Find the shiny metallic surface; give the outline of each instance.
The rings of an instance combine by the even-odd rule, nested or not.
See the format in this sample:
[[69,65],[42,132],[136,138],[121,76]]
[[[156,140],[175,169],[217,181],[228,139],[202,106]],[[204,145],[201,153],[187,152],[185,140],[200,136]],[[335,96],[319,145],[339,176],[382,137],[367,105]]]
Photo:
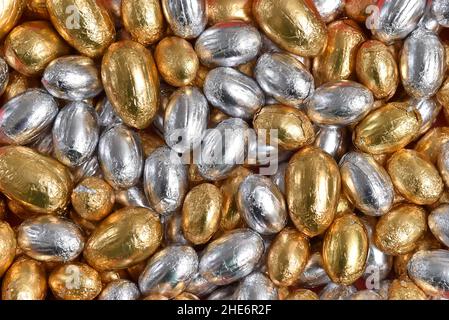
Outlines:
[[207,22],[206,5],[205,0],[162,0],[161,2],[164,16],[174,34],[183,38],[190,39],[198,37],[203,31]]
[[446,246],[449,246],[449,204],[443,204],[432,210],[428,217],[428,222],[429,228],[434,236],[442,243]]
[[445,141],[440,147],[440,151],[437,157],[437,163],[436,163],[441,176],[446,186],[448,186],[449,184],[449,143]]
[[407,103],[391,102],[374,110],[369,114],[357,125],[353,131],[353,143],[361,151],[375,155],[387,153],[392,153],[399,150],[404,147],[414,139],[421,128],[422,120],[420,113],[414,108],[410,108]]
[[107,127],[122,123],[122,121],[115,112],[111,104],[107,98],[108,97],[103,97],[96,105],[95,109],[97,113],[98,117],[98,125],[103,129],[107,128]]
[[138,300],[140,296],[140,292],[137,286],[132,282],[128,280],[124,279],[116,280],[109,282],[99,295],[98,300]]
[[217,290],[213,291],[207,298],[207,300],[233,300],[233,295],[237,287],[233,284],[230,285],[220,286]]
[[154,55],[158,70],[164,81],[173,86],[180,87],[194,83],[199,69],[199,62],[197,54],[190,43],[185,39],[178,37],[166,37],[158,43],[154,52]]
[[53,60],[46,68],[42,77],[42,83],[48,92],[57,98],[75,101],[78,101],[95,97],[102,91],[102,87],[99,70],[97,68],[93,60],[87,57],[81,56],[66,56]]
[[380,216],[388,212],[391,208],[393,204],[394,194],[394,190],[392,182],[388,174],[384,168],[377,163],[371,155],[359,152],[349,152],[340,160],[340,169],[343,189],[355,205],[355,207],[367,215]]
[[356,123],[362,119],[373,107],[374,99],[373,95],[369,89],[353,81],[334,81],[325,84],[316,89],[315,93],[311,98],[307,104],[307,113],[311,120],[317,124],[334,125],[344,126]]
[[209,183],[201,183],[190,190],[185,197],[182,209],[182,230],[185,238],[195,245],[198,245],[207,243],[217,231],[220,225],[220,218],[223,199],[222,194],[219,188],[213,184]]
[[197,273],[191,280],[187,287],[185,291],[196,295],[202,298],[208,295],[214,291],[217,287],[217,286],[209,282],[203,277],[202,277],[200,273]]
[[16,235],[14,231],[8,223],[0,220],[0,249],[1,247],[0,256],[0,276],[3,276],[5,272],[6,272],[13,262],[15,258],[17,247]]
[[6,146],[0,148],[0,191],[10,199],[14,200],[28,211],[39,213],[59,213],[64,211],[68,204],[71,191],[73,186],[70,171],[63,165],[55,159],[45,156],[27,147],[15,146]]
[[8,65],[4,59],[2,58],[0,58],[0,96],[4,93],[8,84],[9,80],[9,69]]
[[408,273],[410,277],[427,295],[449,298],[449,271],[447,267],[449,260],[449,250],[438,249],[440,250],[427,251],[425,250],[416,252],[408,263]]
[[348,297],[357,292],[357,289],[353,286],[352,285],[348,286],[331,282],[331,283],[327,284],[320,293],[320,300],[344,300],[348,299]]
[[256,272],[247,276],[240,282],[235,291],[233,297],[234,300],[278,300],[278,292],[276,287],[268,277],[261,273]]
[[253,26],[241,21],[230,21],[217,24],[203,32],[197,40],[195,44],[195,49],[202,64],[208,67],[214,67],[218,66],[229,67],[234,67],[248,62],[256,58],[262,47],[262,39],[257,29]]
[[72,171],[73,183],[77,183],[81,180],[86,177],[97,176],[101,176],[101,170],[99,162],[97,157],[93,156],[87,161]]
[[63,264],[56,267],[50,274],[48,281],[49,286],[54,296],[59,299],[64,300],[92,300],[100,294],[102,287],[101,277],[99,273],[88,265],[84,263],[74,262],[71,263]]
[[0,9],[0,39],[7,35],[12,28],[17,24],[23,13],[26,6],[27,1],[23,0],[4,0]]
[[103,132],[100,138],[98,146],[98,155],[103,174],[106,180],[116,189],[132,187],[138,183],[142,173],[143,166],[142,149],[140,141],[136,133],[122,125],[116,125]]
[[173,93],[165,110],[164,125],[164,135],[167,145],[177,152],[182,153],[193,150],[199,145],[207,127],[209,112],[208,104],[206,99],[199,89],[195,87],[183,87]]
[[391,255],[400,255],[412,252],[417,247],[418,243],[417,241],[425,234],[427,227],[426,211],[422,207],[406,203],[395,206],[391,211],[379,218],[375,228],[374,236],[373,236],[376,246],[385,253]]
[[285,174],[288,163],[286,162],[284,162],[280,164],[279,163],[278,168],[275,174],[271,176],[271,179],[273,182],[284,195],[285,193]]
[[67,105],[59,112],[54,124],[52,133],[53,139],[54,150],[56,158],[64,164],[70,167],[76,167],[82,164],[91,158],[95,151],[98,143],[99,130],[97,122],[97,115],[94,109],[90,106],[83,102],[72,102]]
[[237,118],[231,118],[221,121],[214,130],[207,131],[202,140],[201,149],[197,164],[200,175],[209,180],[220,180],[226,178],[230,173],[238,164],[242,164],[246,156],[247,141],[246,132],[248,129],[248,124],[242,120]]
[[361,45],[358,51],[356,59],[356,70],[357,76],[360,82],[373,92],[376,99],[390,99],[395,93],[399,83],[399,75],[398,66],[394,55],[388,46],[381,42],[376,40],[368,40]]
[[122,40],[111,45],[107,50],[102,60],[101,71],[102,81],[106,95],[118,116],[129,126],[139,129],[143,129],[148,127],[156,115],[159,108],[160,81],[156,65],[151,52],[142,45],[136,42],[128,40]]
[[343,127],[335,126],[320,126],[318,131],[316,135],[314,145],[319,148],[326,152],[330,155],[337,161],[345,154],[348,148],[348,139],[349,135],[347,129]]
[[372,31],[374,36],[383,42],[388,43],[405,38],[410,32],[414,30],[425,11],[426,4],[426,0],[400,0],[396,1],[385,1],[380,8],[377,24],[376,21]]
[[120,204],[125,207],[130,206],[142,207],[151,208],[148,201],[141,186],[134,186],[126,189],[116,190],[115,195],[116,202]]
[[210,103],[215,107],[232,117],[250,119],[259,108],[263,106],[265,101],[263,92],[256,81],[240,72],[231,68],[225,67],[220,67],[212,70],[207,74],[204,85],[204,93]]
[[324,22],[328,23],[332,21],[338,16],[342,13],[345,5],[345,1],[343,0],[312,0],[312,2],[317,10],[321,18]]
[[312,68],[316,86],[319,86],[329,81],[346,80],[355,78],[356,60],[357,52],[360,46],[366,39],[365,35],[357,23],[349,19],[344,19],[333,22],[327,26],[328,38],[324,53],[314,58]]
[[47,293],[47,276],[43,265],[37,261],[27,258],[23,258],[15,261],[3,277],[2,280],[2,289],[1,296],[2,300],[44,300]]
[[265,260],[268,275],[276,286],[285,287],[291,286],[296,284],[304,269],[308,261],[310,248],[309,240],[304,235],[294,228],[286,227],[272,240],[270,238],[264,246],[269,249],[263,260]]
[[439,199],[443,192],[444,184],[436,167],[430,162],[428,158],[420,153],[413,150],[403,149],[393,154],[387,162],[387,170],[396,189],[404,198],[413,203],[421,205],[426,204],[433,204]]
[[164,224],[165,229],[164,235],[165,245],[190,245],[190,243],[185,237],[182,230],[182,217],[181,213],[176,212],[166,217],[164,216],[165,219]]
[[198,269],[198,258],[196,253],[190,246],[168,246],[151,257],[147,265],[139,278],[139,287],[141,292],[145,295],[158,293],[163,295],[168,298],[172,298],[184,291],[190,281],[195,275]]
[[241,214],[248,226],[263,235],[275,234],[281,231],[285,226],[287,222],[287,213],[285,201],[283,195],[274,183],[269,178],[259,175],[249,175],[244,179],[240,185],[237,197],[237,204]]
[[322,251],[324,268],[333,282],[341,284],[350,285],[363,275],[365,269],[368,252],[368,237],[365,228],[358,217],[350,213],[346,213],[337,217],[333,222],[327,231],[324,238]]
[[143,183],[145,193],[152,207],[160,214],[164,215],[180,209],[186,193],[188,180],[187,175],[187,170],[180,157],[173,151],[167,147],[158,147],[145,161]]
[[[46,4],[52,23],[60,35],[72,46],[84,55],[92,58],[101,56],[105,50],[114,40],[116,34],[113,22],[106,8],[94,0],[47,0]],[[71,16],[77,14],[76,19]]]
[[128,268],[144,261],[150,257],[157,249],[161,243],[163,234],[163,227],[157,214],[153,211],[147,208],[137,207],[126,207],[116,211],[103,220],[95,229],[87,240],[83,254],[84,258],[91,266],[100,271],[118,270]]
[[408,101],[410,106],[416,107],[417,111],[421,114],[422,122],[421,127],[418,134],[421,135],[428,131],[434,124],[436,120],[438,115],[442,108],[441,104],[433,98],[426,98],[414,99],[412,98]]
[[393,266],[393,257],[385,253],[378,249],[374,242],[373,238],[373,234],[375,227],[376,223],[376,219],[371,217],[362,217],[361,220],[367,232],[369,242],[368,257],[367,255],[366,268],[362,277],[368,281],[373,281],[383,280],[388,277]]
[[31,142],[50,127],[58,112],[58,105],[51,95],[40,89],[30,89],[8,101],[0,110],[0,143],[7,144],[16,144],[23,145]]
[[341,186],[341,179],[338,165],[333,158],[319,148],[308,146],[303,148],[291,157],[286,172],[286,197],[289,215],[297,229],[310,237],[312,237],[322,234],[330,225],[334,219],[339,199]]
[[49,22],[45,21],[29,21],[15,27],[8,35],[5,40],[3,50],[5,59],[12,68],[24,75],[31,77],[40,75],[48,64],[56,58],[69,54],[70,48],[57,33]]
[[284,104],[296,107],[313,94],[314,90],[314,80],[311,74],[304,65],[291,55],[283,53],[265,53],[258,58],[254,73],[256,79],[258,83],[267,95],[270,95],[280,102]]
[[407,38],[401,51],[400,64],[400,71],[403,85],[408,94],[415,98],[420,98],[429,97],[435,94],[443,82],[446,68],[445,63],[445,50],[438,36],[432,32],[421,28],[416,30]]
[[36,260],[48,262],[65,262],[72,261],[80,255],[84,247],[84,238],[78,226],[69,220],[55,216],[45,215],[27,220],[19,226],[17,234],[18,245],[25,254]]
[[372,290],[362,290],[355,293],[354,293],[348,297],[348,300],[383,300],[383,299],[379,294]]
[[218,285],[225,285],[231,283],[244,277],[251,273],[256,265],[259,261],[264,251],[264,244],[262,238],[256,233],[248,229],[236,229],[209,243],[200,260],[199,269],[200,274],[209,282]]
[[122,17],[123,24],[126,30],[131,34],[132,38],[143,45],[147,46],[156,42],[163,37],[166,27],[162,11],[160,0],[118,0],[113,1],[120,2],[118,10]]
[[311,254],[307,262],[303,272],[299,278],[299,282],[300,286],[307,288],[313,288],[327,284],[331,281],[324,268],[321,253],[316,251],[315,253]]
[[302,0],[253,0],[253,14],[260,27],[268,37],[280,47],[285,50],[298,55],[307,57],[311,57],[319,55],[323,52],[327,39],[327,33],[326,26],[319,16],[318,12],[309,6],[311,2]]
[[430,5],[431,7],[431,11],[440,25],[444,27],[449,28],[449,4],[447,1],[443,0],[433,0]]

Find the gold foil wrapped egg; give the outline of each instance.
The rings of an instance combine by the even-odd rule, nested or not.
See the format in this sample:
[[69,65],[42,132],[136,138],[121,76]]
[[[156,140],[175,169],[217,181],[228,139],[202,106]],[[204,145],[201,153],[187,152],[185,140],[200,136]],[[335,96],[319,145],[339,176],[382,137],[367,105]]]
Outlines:
[[354,214],[343,214],[335,219],[335,220],[327,231],[324,240],[322,253],[324,266],[327,273],[334,283],[349,285],[356,281],[364,273],[368,249],[368,236],[365,228],[360,220]]
[[376,99],[385,99],[387,100],[393,96],[399,83],[399,78],[398,67],[394,57],[391,53],[386,45],[379,41],[375,40],[370,40],[363,43],[358,51],[356,62],[356,70],[358,78],[362,84],[363,84],[372,91]]
[[152,211],[146,208],[140,207],[125,207],[108,216],[93,232],[85,245],[84,256],[87,262],[97,270],[114,270],[127,268],[140,262],[146,259],[153,254],[160,244],[162,239],[162,226],[158,216]]
[[134,40],[145,46],[155,43],[163,37],[166,28],[161,6],[160,1],[158,0],[121,0],[121,11],[124,27],[131,35]]
[[308,57],[318,56],[322,53],[325,47],[327,39],[327,32],[325,24],[321,20],[318,14],[313,8],[309,6],[306,0],[253,0],[253,14],[260,27],[268,37],[281,48],[297,55]]
[[3,0],[0,9],[0,39],[7,35],[11,29],[15,26],[21,17],[26,5],[27,0]]
[[449,127],[436,127],[428,131],[417,143],[414,150],[427,157],[434,165],[437,161],[438,156],[440,152],[442,145],[449,141]]
[[176,87],[186,86],[191,83],[195,79],[199,66],[199,60],[191,44],[185,39],[177,37],[166,37],[157,44],[154,55],[157,67],[163,79],[169,84]]
[[20,258],[12,264],[2,279],[2,300],[44,300],[47,292],[47,282],[45,269],[41,263],[31,259],[25,258]]
[[72,46],[82,54],[92,58],[101,56],[110,44],[114,41],[115,35],[115,30],[113,22],[110,17],[108,11],[94,0],[47,0],[47,8],[52,22],[59,34]]
[[319,296],[314,292],[310,290],[306,289],[298,289],[290,293],[286,296],[284,300],[319,300]]
[[86,264],[82,263],[68,263],[61,266],[52,271],[48,280],[49,286],[54,295],[58,298],[64,300],[93,300],[98,295],[99,295],[102,289],[102,285],[100,275],[97,271]]
[[444,188],[444,184],[436,167],[424,156],[413,150],[403,149],[393,154],[387,163],[387,170],[396,189],[410,202],[421,205],[431,204],[437,201],[440,197]]
[[207,243],[218,229],[220,222],[220,216],[222,204],[222,197],[220,189],[214,185],[209,183],[203,183],[191,189],[185,198],[182,210],[182,228],[185,238],[195,244],[202,244]]
[[0,191],[10,198],[21,204],[24,208],[37,213],[55,213],[64,210],[68,202],[72,188],[71,174],[67,168],[57,161],[51,158],[44,156],[29,148],[17,146],[8,146],[0,148]]
[[50,17],[46,6],[46,0],[27,0],[26,3],[25,11],[24,15],[28,18],[49,20]]
[[410,108],[407,103],[398,103],[394,102],[385,105],[373,111],[364,118],[355,128],[353,132],[353,144],[362,151],[367,153],[374,154],[392,153],[406,146],[416,135],[419,131],[422,123],[422,119],[418,111],[414,108]]
[[286,196],[290,216],[297,229],[308,236],[313,237],[322,233],[329,227],[333,220],[335,215],[340,195],[341,181],[338,165],[332,157],[320,149],[315,147],[305,147],[292,156],[286,170]]
[[28,77],[14,70],[9,74],[9,81],[1,98],[2,102],[6,102],[18,95],[31,88],[35,88],[39,87],[40,83],[39,83],[38,79]]
[[[296,108],[282,105],[270,105],[260,109],[255,115],[253,119],[253,124],[256,131],[265,133],[267,137],[267,141],[274,141],[281,148],[285,150],[295,150],[312,143],[314,139],[314,130],[311,122],[304,113]],[[274,140],[270,135],[270,130],[277,130],[277,136]]]
[[77,213],[84,219],[92,221],[99,221],[106,217],[111,211],[114,205],[115,199],[115,195],[111,186],[102,179],[95,177],[88,177],[79,183],[74,189],[71,196],[72,205]]
[[[359,22],[365,22],[366,18],[371,15],[374,9],[374,6],[376,6],[378,0],[345,0],[345,12],[348,17],[355,20]],[[367,7],[372,6],[371,9]]]
[[140,44],[129,40],[125,40],[113,44],[108,49],[103,58],[101,72],[103,84],[106,94],[116,113],[127,125],[138,129],[142,129],[148,127],[155,116],[159,106],[159,81],[157,69],[150,51]]
[[228,178],[226,178],[220,187],[223,199],[221,211],[220,228],[226,231],[232,230],[239,227],[242,227],[244,223],[241,215],[238,209],[236,200],[236,196],[238,192],[241,182],[252,172],[244,167],[239,167],[234,169]]
[[7,222],[0,221],[0,278],[6,272],[12,263],[14,259],[16,253],[16,249],[17,245],[15,233]]
[[374,231],[374,240],[377,247],[382,251],[391,255],[399,255],[408,253],[414,250],[417,245],[418,241],[425,233],[427,229],[427,220],[425,210],[421,207],[410,204],[400,204],[379,219]]
[[280,286],[290,286],[298,281],[308,261],[310,248],[308,239],[298,231],[291,228],[285,228],[278,234],[271,244],[268,252],[267,261],[268,274],[275,285]]
[[322,55],[315,58],[313,62],[313,72],[316,84],[318,86],[324,83],[335,80],[347,80],[354,77],[355,71],[357,51],[361,43],[365,40],[365,36],[359,26],[353,20],[342,20],[336,21],[328,25],[328,36],[327,45]]
[[388,300],[428,300],[426,295],[415,283],[405,276],[398,279],[394,279],[390,286],[388,293]]
[[5,58],[10,66],[19,72],[27,76],[35,76],[41,74],[49,63],[60,56],[67,55],[71,50],[47,21],[32,21],[26,22],[14,28],[7,36],[4,43]]
[[252,0],[206,0],[208,23],[210,25],[215,25],[216,23],[229,21],[234,20],[241,20],[245,22],[252,22]]

